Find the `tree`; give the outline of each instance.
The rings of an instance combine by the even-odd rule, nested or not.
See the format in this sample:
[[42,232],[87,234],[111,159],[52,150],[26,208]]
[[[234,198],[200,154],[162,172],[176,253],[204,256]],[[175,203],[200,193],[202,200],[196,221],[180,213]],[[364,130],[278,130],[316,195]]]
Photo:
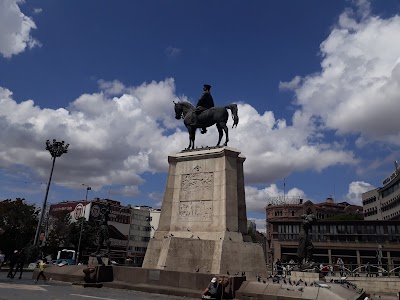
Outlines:
[[71,247],[78,251],[79,238],[81,233],[81,225],[83,220],[82,234],[81,239],[80,252],[83,253],[91,251],[94,251],[96,238],[97,228],[93,222],[87,222],[81,218],[75,222],[71,222],[71,215],[67,212],[61,212],[52,215],[49,220],[49,231],[43,251],[47,254],[53,255],[62,247],[71,248]]
[[[98,228],[93,221],[89,221],[83,220],[83,226],[81,240],[80,248],[80,252],[83,254],[87,253],[92,252],[96,249],[96,244],[97,244],[96,240],[97,236]],[[82,217],[76,222],[71,225],[71,234],[70,239],[71,243],[77,247],[79,243],[79,239],[81,231]]]
[[10,255],[13,251],[17,249],[19,250],[33,242],[33,240],[38,220],[38,215],[39,211],[34,204],[30,205],[25,203],[25,199],[17,198],[15,200],[7,199],[0,202],[0,228],[5,231],[0,236],[0,241],[1,249],[6,255]]
[[257,242],[256,233],[251,226],[248,226],[248,234],[251,238],[254,243]]
[[46,241],[44,252],[47,254],[52,254],[56,253],[59,247],[66,247],[70,246],[71,228],[72,228],[71,219],[71,215],[67,212],[60,212],[56,214],[49,217],[48,223],[48,235]]

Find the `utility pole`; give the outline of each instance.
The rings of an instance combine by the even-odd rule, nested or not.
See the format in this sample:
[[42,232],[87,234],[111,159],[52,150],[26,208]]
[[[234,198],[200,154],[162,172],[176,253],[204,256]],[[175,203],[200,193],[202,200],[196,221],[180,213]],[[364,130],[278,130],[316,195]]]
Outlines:
[[44,199],[38,224],[37,227],[33,244],[34,245],[36,246],[38,244],[40,232],[43,220],[45,213],[48,195],[52,177],[55,164],[56,158],[61,156],[62,154],[67,153],[67,150],[69,146],[69,144],[65,145],[65,141],[59,142],[57,142],[55,138],[52,145],[48,139],[46,142],[46,148],[50,153],[53,159],[52,162],[52,166],[47,186],[46,190],[45,199]]
[[91,187],[84,184],[81,185],[86,186],[86,192],[85,203],[84,208],[83,217],[81,221],[81,225],[79,239],[77,252],[77,256],[76,258],[78,263],[80,256],[81,238],[82,238],[83,226],[83,225],[85,218],[86,220],[85,214],[86,216],[86,208],[88,196],[88,191],[91,190]]

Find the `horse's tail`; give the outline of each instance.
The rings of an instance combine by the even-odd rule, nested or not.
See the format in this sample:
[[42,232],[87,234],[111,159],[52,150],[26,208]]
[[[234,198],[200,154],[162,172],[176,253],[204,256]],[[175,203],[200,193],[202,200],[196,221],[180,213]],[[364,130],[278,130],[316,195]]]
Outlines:
[[232,114],[232,118],[234,122],[232,128],[235,127],[237,127],[239,121],[238,112],[237,104],[231,104],[226,106],[225,107],[225,108],[230,109]]

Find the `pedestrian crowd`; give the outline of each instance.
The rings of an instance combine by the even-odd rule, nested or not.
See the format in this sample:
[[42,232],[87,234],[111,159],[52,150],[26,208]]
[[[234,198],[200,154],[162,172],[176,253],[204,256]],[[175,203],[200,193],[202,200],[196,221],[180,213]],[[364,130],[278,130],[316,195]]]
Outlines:
[[[26,249],[16,250],[11,254],[7,258],[0,249],[0,270],[4,265],[8,264],[9,269],[7,274],[7,278],[14,279],[18,272],[19,274],[18,279],[21,279],[24,270],[24,266],[27,260]],[[37,265],[39,272],[35,282],[36,284],[41,277],[45,282],[47,279],[44,273],[44,271],[47,265],[47,260],[43,259],[38,262]]]
[[7,278],[9,278],[13,279],[17,274],[19,271],[19,275],[18,279],[22,279],[23,269],[24,265],[26,261],[26,254],[24,249],[20,250],[21,251],[16,250],[6,259],[5,255],[0,251],[0,270],[8,261],[9,270],[7,276]]

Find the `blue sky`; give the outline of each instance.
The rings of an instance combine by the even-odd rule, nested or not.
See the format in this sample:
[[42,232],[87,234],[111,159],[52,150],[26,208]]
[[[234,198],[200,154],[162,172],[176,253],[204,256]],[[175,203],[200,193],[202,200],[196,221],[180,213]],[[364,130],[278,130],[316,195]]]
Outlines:
[[[45,140],[54,138],[71,143],[70,152],[57,160],[48,202],[82,199],[85,195],[84,183],[93,187],[88,197],[109,197],[127,204],[158,206],[161,202],[166,179],[167,155],[181,150],[188,145],[188,136],[181,122],[174,119],[172,101],[190,101],[195,104],[201,95],[203,82],[211,84],[215,105],[239,103],[239,127],[230,131],[231,140],[229,145],[242,151],[247,158],[245,165],[246,194],[248,217],[257,219],[258,228],[262,229],[265,217],[263,210],[269,197],[283,195],[283,178],[287,178],[285,193],[319,202],[331,195],[338,201],[360,202],[362,192],[381,185],[381,181],[394,170],[393,161],[399,158],[400,70],[400,5],[396,0],[376,1],[313,1],[70,1],[36,0],[32,1],[3,0],[0,5],[0,199],[22,197],[41,205],[51,165],[50,155],[45,149]],[[218,131],[213,127],[207,135],[197,135],[196,146],[215,145]]]

